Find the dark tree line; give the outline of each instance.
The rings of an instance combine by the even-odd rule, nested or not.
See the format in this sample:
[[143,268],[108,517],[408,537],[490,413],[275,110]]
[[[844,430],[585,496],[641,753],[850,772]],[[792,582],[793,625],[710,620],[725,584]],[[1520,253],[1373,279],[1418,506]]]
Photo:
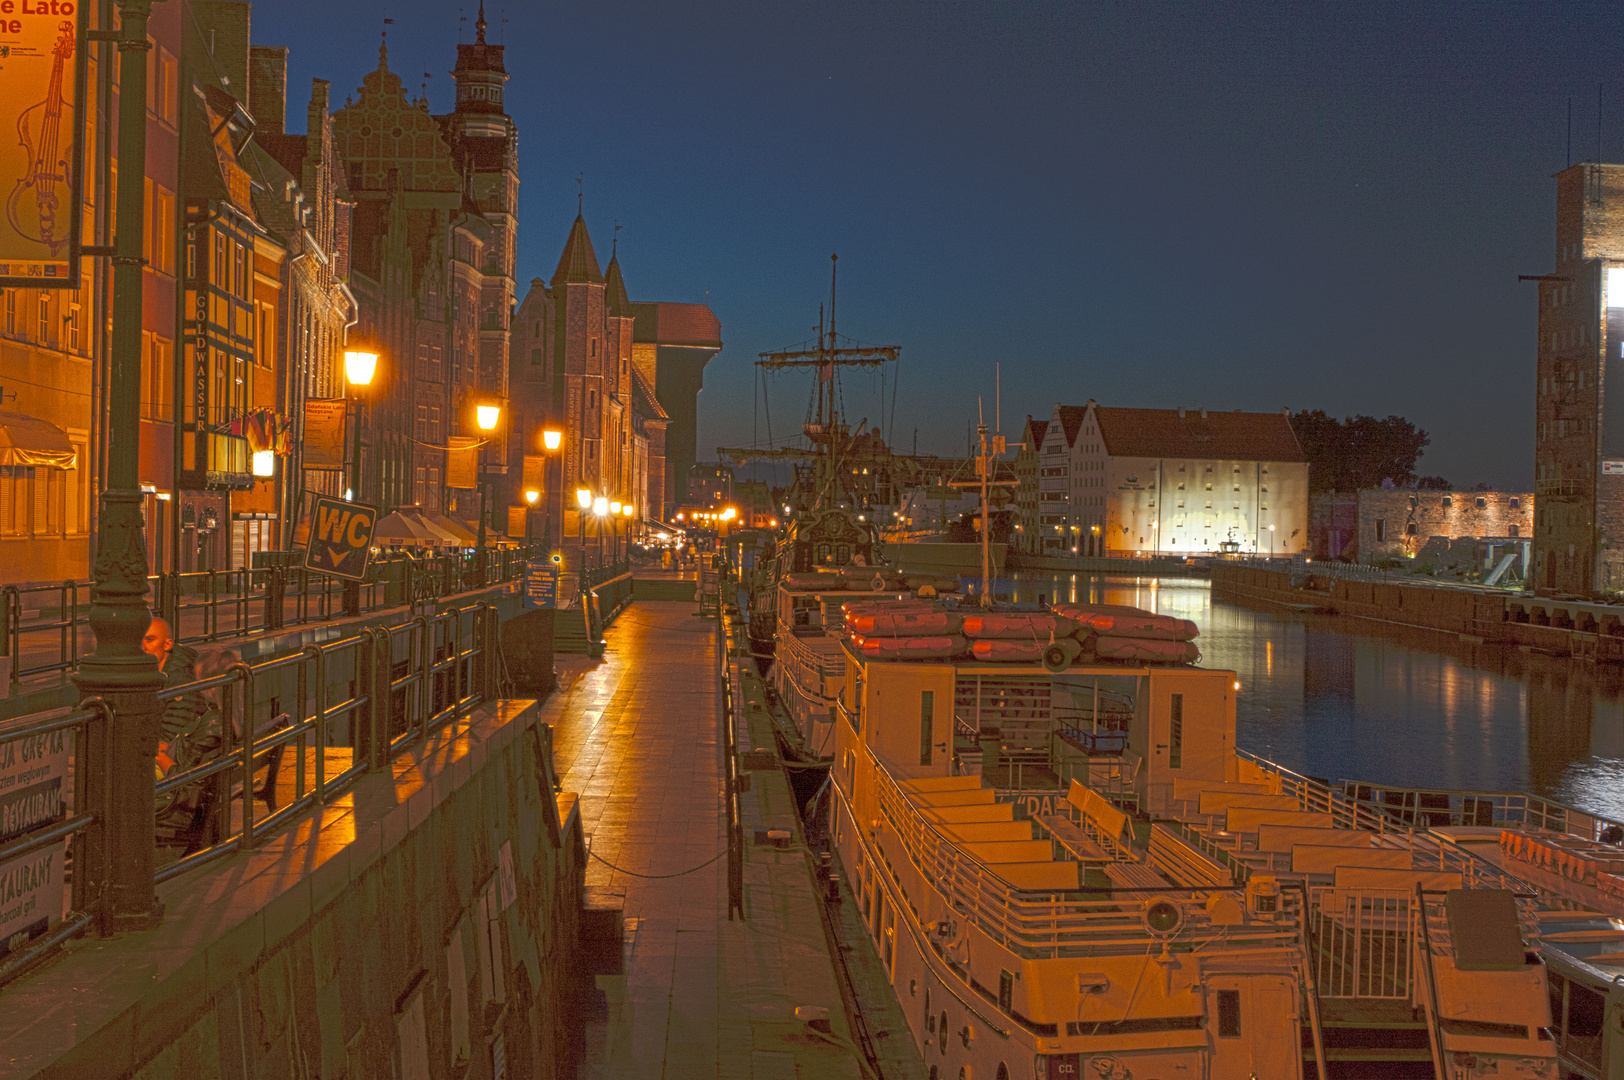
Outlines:
[[[1386,480],[1396,487],[1407,487],[1416,481],[1415,466],[1431,439],[1427,433],[1398,415],[1380,419],[1368,416],[1355,416],[1339,420],[1320,410],[1296,412],[1290,421],[1309,463],[1310,491],[1348,491],[1381,487]],[[1428,485],[1447,484],[1442,478],[1426,477]]]

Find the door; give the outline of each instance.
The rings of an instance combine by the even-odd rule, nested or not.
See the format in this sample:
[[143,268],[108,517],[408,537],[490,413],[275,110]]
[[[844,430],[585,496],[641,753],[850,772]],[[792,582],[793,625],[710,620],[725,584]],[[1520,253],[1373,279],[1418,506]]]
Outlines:
[[1211,1055],[1210,1080],[1298,1080],[1301,1076],[1301,1038],[1299,1028],[1299,999],[1294,981],[1285,976],[1269,974],[1214,975],[1207,978],[1207,1025]]

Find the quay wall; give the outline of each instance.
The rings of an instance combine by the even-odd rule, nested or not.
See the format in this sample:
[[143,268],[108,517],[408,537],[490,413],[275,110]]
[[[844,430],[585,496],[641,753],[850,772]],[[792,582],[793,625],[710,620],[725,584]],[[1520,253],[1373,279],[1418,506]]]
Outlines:
[[579,1053],[579,1006],[586,983],[579,946],[586,856],[576,796],[555,793],[551,733],[533,700],[482,705],[469,720],[356,783],[351,807],[332,806],[254,852],[238,854],[159,886],[166,917],[156,929],[77,941],[62,958],[6,990],[8,1009],[0,1017],[0,1058],[10,1061],[5,1075],[56,1080],[189,1080],[193,1078],[320,1077],[324,1080],[386,1080],[399,1076],[488,1080],[497,1075],[545,1080],[573,1076]]
[[1624,663],[1624,606],[1416,583],[1353,581],[1315,575],[1214,563],[1211,570],[1214,600],[1337,615],[1438,631],[1471,640],[1508,644],[1558,656]]
[[1149,558],[1063,557],[1022,554],[1011,551],[1006,557],[1005,566],[1008,572],[1069,574],[1073,573],[1139,577],[1149,576],[1170,577],[1206,577],[1208,572],[1207,559],[1188,563],[1184,558],[1166,557]]

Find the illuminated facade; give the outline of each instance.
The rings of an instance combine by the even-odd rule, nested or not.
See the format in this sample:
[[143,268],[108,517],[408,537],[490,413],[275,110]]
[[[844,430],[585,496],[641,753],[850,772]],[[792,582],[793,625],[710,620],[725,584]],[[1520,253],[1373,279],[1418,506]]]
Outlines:
[[1045,540],[1069,552],[1074,544],[1079,554],[1216,554],[1224,550],[1285,556],[1308,550],[1308,464],[1289,423],[1289,414],[1101,407],[1092,401],[1078,410],[1056,405],[1039,460],[1039,497],[1063,489],[1065,497],[1040,502]]

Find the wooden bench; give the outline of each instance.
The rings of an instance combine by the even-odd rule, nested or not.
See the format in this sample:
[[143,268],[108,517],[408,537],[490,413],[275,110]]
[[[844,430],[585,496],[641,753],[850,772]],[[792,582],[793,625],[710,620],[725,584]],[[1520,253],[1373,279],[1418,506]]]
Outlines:
[[1286,825],[1316,828],[1331,828],[1332,818],[1329,813],[1265,808],[1233,807],[1227,811],[1225,831],[1232,833],[1257,833],[1262,825]]
[[1291,849],[1291,871],[1296,874],[1333,875],[1341,868],[1348,867],[1409,870],[1413,868],[1413,855],[1409,850],[1397,848],[1355,848],[1337,845],[1320,845],[1298,844]]
[[1342,866],[1335,870],[1334,886],[1338,891],[1357,890],[1399,890],[1413,893],[1418,884],[1427,891],[1444,891],[1462,888],[1462,874],[1452,872],[1399,869],[1388,869]]
[[1377,846],[1378,840],[1374,834],[1358,830],[1321,827],[1306,827],[1266,823],[1259,826],[1257,847],[1258,851],[1288,853],[1299,844],[1368,848]]

